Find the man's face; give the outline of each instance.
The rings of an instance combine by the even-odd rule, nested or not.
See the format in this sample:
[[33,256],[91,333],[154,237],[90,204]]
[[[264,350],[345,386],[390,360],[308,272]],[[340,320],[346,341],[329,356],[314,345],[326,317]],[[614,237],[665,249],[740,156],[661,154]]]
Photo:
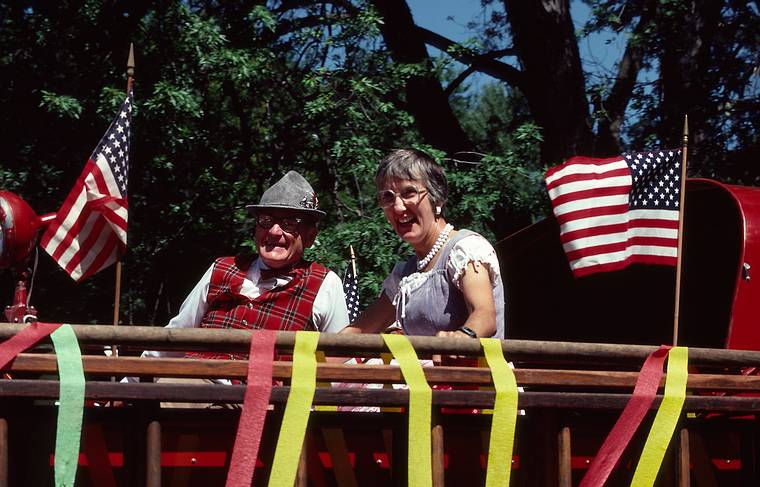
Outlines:
[[[303,257],[304,250],[312,245],[317,235],[317,227],[300,213],[295,211],[281,209],[263,209],[257,214],[257,224],[255,228],[255,238],[258,254],[264,263],[271,268],[275,269],[286,268],[298,263]],[[270,224],[270,228],[264,228]]]

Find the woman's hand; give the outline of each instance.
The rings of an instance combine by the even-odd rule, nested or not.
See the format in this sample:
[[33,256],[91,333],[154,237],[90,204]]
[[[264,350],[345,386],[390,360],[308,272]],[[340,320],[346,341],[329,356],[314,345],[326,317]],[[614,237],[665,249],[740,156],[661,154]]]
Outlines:
[[[436,336],[439,337],[457,338],[474,339],[460,330],[455,330],[453,331],[441,331],[437,332]],[[442,356],[439,354],[434,354],[432,358],[434,365],[442,365],[443,363]],[[446,357],[449,359],[454,359],[454,360],[467,358],[463,355],[447,355]]]
[[378,299],[362,312],[355,322],[343,329],[340,333],[380,333],[386,329],[395,320],[395,309],[385,293],[383,292]]
[[452,331],[439,331],[436,335],[436,336],[441,337],[460,338],[464,338],[471,339],[473,338],[471,337],[465,333],[459,330],[456,330]]

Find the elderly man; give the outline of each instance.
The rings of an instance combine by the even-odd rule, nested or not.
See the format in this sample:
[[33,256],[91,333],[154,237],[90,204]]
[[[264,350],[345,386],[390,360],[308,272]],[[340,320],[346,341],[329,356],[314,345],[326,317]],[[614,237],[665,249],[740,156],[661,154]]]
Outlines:
[[[258,256],[221,257],[214,262],[181,305],[179,312],[168,324],[167,328],[185,328],[194,327],[285,330],[317,330],[323,332],[338,332],[348,324],[348,315],[341,280],[337,275],[318,263],[305,261],[303,257],[304,251],[314,243],[318,231],[317,222],[326,214],[318,208],[318,199],[310,184],[298,172],[290,171],[262,194],[259,204],[246,207],[256,220],[255,239]],[[227,354],[196,352],[186,356],[201,358],[240,358]],[[145,352],[144,356],[178,356],[171,353]]]

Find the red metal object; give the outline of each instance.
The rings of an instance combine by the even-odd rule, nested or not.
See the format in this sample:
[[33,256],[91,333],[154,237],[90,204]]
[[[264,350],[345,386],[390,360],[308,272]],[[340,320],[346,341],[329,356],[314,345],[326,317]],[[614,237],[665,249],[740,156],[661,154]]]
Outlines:
[[[735,270],[736,275],[730,316],[725,345],[729,349],[760,350],[760,329],[756,325],[758,304],[760,300],[760,270],[760,188],[729,185],[706,179],[693,180],[694,187],[707,191],[712,188],[723,193],[735,206],[735,218],[740,236],[738,252],[738,266]],[[689,207],[687,202],[687,212]]]
[[36,321],[37,317],[37,310],[32,306],[27,306],[27,291],[25,281],[22,280],[17,282],[14,294],[13,304],[10,306],[6,306],[4,312],[7,322],[12,323],[20,323],[32,321]]
[[16,194],[5,191],[0,191],[0,268],[12,268],[18,271],[22,269],[36,242],[38,232],[43,225],[43,221],[25,201]]
[[26,321],[35,321],[37,312],[33,307],[27,305],[27,294],[26,283],[27,275],[26,266],[30,255],[36,243],[39,232],[55,215],[51,214],[38,217],[32,208],[21,198],[16,194],[6,191],[0,191],[0,268],[10,268],[22,277],[17,283],[14,294],[13,304],[5,308],[4,314],[8,322],[18,323]]

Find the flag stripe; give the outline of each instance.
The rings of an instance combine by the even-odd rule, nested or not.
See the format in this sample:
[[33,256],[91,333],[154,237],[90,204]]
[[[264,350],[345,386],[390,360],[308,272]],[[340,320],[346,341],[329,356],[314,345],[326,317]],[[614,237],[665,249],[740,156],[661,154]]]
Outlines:
[[[79,266],[83,259],[86,257],[88,249],[96,248],[95,245],[101,246],[105,243],[104,237],[108,235],[103,232],[105,221],[96,214],[91,214],[85,226],[85,231],[80,232],[80,240],[69,246],[65,254],[59,259],[59,263],[64,264],[64,270],[71,273],[75,266]],[[84,234],[87,237],[81,238]]]
[[675,266],[677,261],[675,256],[671,257],[652,255],[632,255],[630,258],[602,264],[580,268],[573,268],[573,274],[577,277],[581,277],[600,272],[609,272],[623,269],[634,263],[647,264],[654,264],[671,266]]
[[564,246],[579,239],[605,235],[618,235],[623,234],[624,239],[631,235],[645,235],[677,238],[678,222],[655,220],[647,220],[645,223],[640,220],[634,220],[618,224],[593,226],[573,231],[562,233],[560,239]]
[[[567,193],[556,193],[552,200],[557,208],[566,208],[571,204],[588,206],[590,199],[596,207],[605,205],[599,204],[600,198],[623,196],[627,202],[630,184],[622,185],[606,186],[602,183],[597,183],[596,187]],[[563,186],[555,190],[565,190]]]
[[597,208],[601,208],[613,206],[625,205],[629,205],[629,199],[628,192],[625,190],[617,194],[610,196],[593,196],[587,199],[571,201],[554,207],[554,212],[556,216],[560,216],[566,213],[579,210],[588,209],[590,204],[593,203]]
[[558,198],[560,194],[570,198],[575,198],[576,194],[580,192],[589,190],[596,191],[600,188],[621,187],[629,188],[632,181],[629,171],[626,169],[614,171],[620,175],[611,175],[607,174],[602,177],[587,178],[583,175],[581,180],[567,181],[563,180],[568,178],[564,178],[561,183],[556,185],[551,189],[549,189],[549,194],[552,199]]
[[[574,224],[579,224],[586,220],[597,218],[616,217],[614,216],[621,215],[624,219],[628,211],[629,207],[627,203],[612,206],[608,206],[597,208],[590,208],[573,211],[569,211],[560,215],[555,214],[557,222],[561,225],[573,223]],[[612,223],[617,220],[610,220],[609,223]]]
[[622,167],[616,167],[621,164],[616,165],[613,169],[608,170],[604,172],[570,174],[554,180],[549,184],[547,184],[547,189],[551,191],[553,189],[559,186],[563,186],[571,184],[571,183],[601,181],[607,178],[630,176],[630,171],[623,161]]
[[[83,206],[77,211],[76,218],[70,225],[60,227],[55,237],[60,240],[55,250],[51,255],[56,260],[62,259],[67,262],[69,260],[71,253],[76,252],[79,248],[79,239],[87,236],[93,223],[90,218],[91,210],[88,206]],[[74,250],[69,250],[72,246]]]
[[571,174],[600,174],[614,170],[628,167],[626,163],[622,158],[618,157],[603,159],[599,159],[584,157],[573,157],[561,165],[547,171],[545,179],[548,186],[556,181]]
[[91,252],[86,255],[79,267],[82,271],[81,279],[87,278],[99,270],[108,266],[116,262],[123,251],[123,247],[119,246],[119,241],[112,235],[108,235],[107,239],[96,255]]
[[571,263],[571,267],[576,267],[572,264],[578,262],[578,268],[585,266],[584,262],[579,262],[583,259],[599,261],[602,260],[609,261],[612,259],[624,259],[632,255],[652,255],[675,256],[677,243],[677,239],[662,238],[654,237],[632,237],[630,239],[614,242],[585,247],[581,249],[566,252],[568,259]]

